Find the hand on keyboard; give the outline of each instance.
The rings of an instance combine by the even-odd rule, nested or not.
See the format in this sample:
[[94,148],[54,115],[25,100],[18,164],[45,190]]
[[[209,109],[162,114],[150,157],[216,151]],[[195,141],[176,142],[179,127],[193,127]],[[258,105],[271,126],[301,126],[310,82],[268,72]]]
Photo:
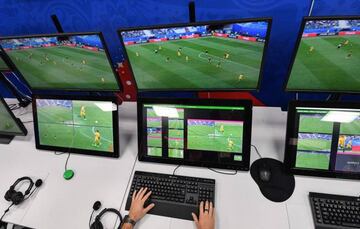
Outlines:
[[136,222],[140,220],[148,212],[156,205],[152,203],[150,204],[145,208],[144,207],[145,201],[150,197],[151,193],[151,191],[147,192],[149,190],[146,188],[142,188],[138,191],[136,191],[133,193],[131,205],[129,212],[129,217],[135,221]]
[[200,204],[199,211],[199,217],[194,213],[192,213],[192,216],[196,225],[197,229],[215,229],[215,209],[212,202],[206,201],[204,207],[204,203],[203,200]]

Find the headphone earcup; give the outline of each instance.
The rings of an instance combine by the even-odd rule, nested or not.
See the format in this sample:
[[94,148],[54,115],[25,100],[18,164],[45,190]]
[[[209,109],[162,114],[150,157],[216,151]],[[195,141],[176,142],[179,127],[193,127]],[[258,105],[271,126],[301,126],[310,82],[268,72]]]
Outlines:
[[16,205],[17,205],[21,203],[24,199],[24,195],[20,192],[16,192],[12,195],[11,199],[15,206]]
[[96,219],[92,225],[91,224],[90,229],[103,229],[103,226],[100,220]]
[[4,198],[6,199],[4,200],[11,201],[12,201],[12,197],[15,192],[13,189],[9,189],[5,194]]

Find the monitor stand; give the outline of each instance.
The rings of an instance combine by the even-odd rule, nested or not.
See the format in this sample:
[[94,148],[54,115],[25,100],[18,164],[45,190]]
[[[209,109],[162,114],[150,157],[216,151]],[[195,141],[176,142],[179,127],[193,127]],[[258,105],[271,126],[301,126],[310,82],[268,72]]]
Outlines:
[[0,133],[0,144],[11,144],[9,143],[13,140],[14,136],[5,135],[1,135]]

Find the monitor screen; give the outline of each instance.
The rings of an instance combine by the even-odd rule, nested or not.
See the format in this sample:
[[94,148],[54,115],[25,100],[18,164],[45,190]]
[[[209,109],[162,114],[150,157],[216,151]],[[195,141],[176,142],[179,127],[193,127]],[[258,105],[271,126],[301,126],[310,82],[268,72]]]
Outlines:
[[19,119],[17,119],[8,106],[2,97],[0,97],[0,135],[8,135],[10,136],[21,135],[23,136],[27,134],[27,130]]
[[4,71],[9,69],[5,62],[4,61],[1,56],[1,52],[0,54],[0,71]]
[[138,102],[138,114],[139,160],[147,161],[212,167],[241,170],[248,170],[249,166],[251,131],[251,120],[252,108],[251,101],[209,100],[189,99],[180,101],[175,99],[140,99]]
[[331,92],[349,92],[360,93],[360,67],[359,63],[360,55],[360,16],[356,17],[332,18],[305,18],[299,36],[297,46],[289,71],[289,76],[286,87],[287,91],[308,91]]
[[360,178],[360,108],[359,104],[343,104],[339,103],[333,104],[322,104],[299,102],[291,104],[289,109],[286,157],[288,166],[292,169],[302,174],[334,176],[351,176]]
[[22,37],[10,37],[0,38],[0,44],[6,55],[31,89],[38,90],[66,90],[89,91],[119,91],[119,85],[117,77],[113,68],[101,33],[88,33],[84,34],[64,34],[42,35]]
[[188,91],[211,90],[255,90],[259,88],[260,80],[262,74],[263,58],[267,45],[271,23],[271,19],[255,19],[251,20],[242,20],[227,22],[218,22],[160,26],[152,27],[124,29],[119,32],[123,44],[139,91],[162,91],[183,90]]
[[117,106],[114,98],[104,99],[85,98],[81,99],[61,96],[55,97],[36,96],[33,102],[35,131],[37,148],[42,149],[58,151],[79,153],[93,155],[113,157],[119,157],[118,137],[118,125]]

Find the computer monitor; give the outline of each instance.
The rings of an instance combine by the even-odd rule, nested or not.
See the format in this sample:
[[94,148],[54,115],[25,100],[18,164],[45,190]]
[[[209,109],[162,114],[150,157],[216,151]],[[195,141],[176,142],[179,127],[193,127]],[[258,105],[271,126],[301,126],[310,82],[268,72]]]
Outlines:
[[139,91],[215,91],[238,90],[255,90],[259,89],[267,46],[271,27],[271,19],[262,18],[260,19],[247,19],[227,21],[220,21],[183,24],[164,25],[136,28],[128,28],[119,30],[120,39],[125,49],[125,53],[130,65]]
[[138,98],[138,152],[140,161],[167,163],[181,165],[188,165],[219,168],[239,170],[249,170],[251,139],[252,111],[252,105],[251,101],[243,100],[227,100],[173,99],[162,99]]
[[2,58],[2,55],[0,51],[0,72],[4,71],[8,71],[9,69],[7,65]]
[[68,96],[42,96],[36,95],[33,100],[34,128],[35,132],[36,148],[40,149],[67,152],[109,157],[119,157],[118,117],[118,108],[116,104],[116,99],[112,97],[108,98],[98,97],[99,98],[90,97]]
[[287,91],[302,92],[328,92],[351,93],[360,93],[360,78],[359,74],[360,70],[359,60],[360,56],[360,50],[359,46],[360,38],[360,16],[345,16],[343,17],[305,17],[303,20],[295,49],[288,72],[288,78],[285,86]]
[[18,73],[32,90],[41,90],[82,91],[111,92],[120,90],[120,85],[114,68],[111,62],[104,39],[101,33],[69,33],[67,34],[57,34],[14,37],[4,37],[0,38],[0,45],[5,54],[5,58],[9,60],[10,67]]
[[23,136],[27,135],[27,130],[21,121],[17,118],[15,116],[10,109],[2,97],[0,97],[0,144],[8,144],[10,143],[14,136]]
[[285,163],[291,173],[305,175],[332,177],[360,179],[360,103],[330,102],[303,102],[295,101],[290,103],[288,113],[288,117],[285,154]]

